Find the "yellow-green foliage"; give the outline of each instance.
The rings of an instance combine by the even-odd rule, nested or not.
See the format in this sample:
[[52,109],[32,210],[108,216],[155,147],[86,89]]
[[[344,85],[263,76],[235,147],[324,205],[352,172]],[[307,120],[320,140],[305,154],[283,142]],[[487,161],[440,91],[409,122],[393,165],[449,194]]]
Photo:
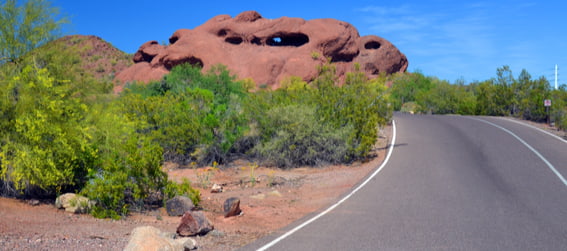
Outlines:
[[189,184],[176,185],[167,180],[167,175],[161,169],[163,158],[163,148],[149,136],[142,132],[148,128],[147,122],[135,116],[127,116],[124,107],[125,103],[117,101],[91,100],[91,96],[77,95],[77,85],[70,81],[60,80],[51,76],[47,68],[28,66],[9,81],[0,82],[3,96],[0,103],[5,120],[0,124],[4,130],[0,134],[0,179],[3,185],[1,193],[11,195],[31,195],[39,193],[50,196],[69,191],[78,191],[96,203],[92,211],[95,216],[116,218],[125,215],[132,209],[143,209],[147,197],[156,193],[169,196],[176,192],[189,194],[194,201],[198,201],[199,194],[191,190]]
[[7,88],[13,109],[12,121],[13,130],[2,147],[2,163],[1,176],[3,180],[13,184],[16,190],[23,191],[29,188],[38,187],[44,190],[56,190],[66,186],[80,185],[87,166],[92,165],[96,152],[89,144],[90,135],[87,126],[83,123],[85,115],[88,111],[87,106],[79,99],[72,96],[72,89],[68,83],[55,81],[46,70],[29,66],[24,68],[20,75],[14,77]]
[[194,189],[191,184],[189,180],[185,178],[183,178],[182,182],[178,184],[176,183],[170,182],[167,186],[164,193],[165,193],[164,201],[171,198],[175,197],[177,195],[181,195],[186,196],[191,199],[194,205],[199,205],[201,199],[200,196],[200,192],[198,189]]
[[300,91],[304,89],[311,88],[311,86],[309,86],[307,82],[303,81],[300,77],[295,76],[291,76],[282,80],[280,88],[289,91]]
[[59,15],[58,8],[50,6],[49,1],[43,0],[29,0],[19,3],[15,0],[5,0],[0,5],[0,65],[6,62],[17,63],[27,53],[33,49],[56,38],[59,27],[66,22],[66,19],[55,20]]

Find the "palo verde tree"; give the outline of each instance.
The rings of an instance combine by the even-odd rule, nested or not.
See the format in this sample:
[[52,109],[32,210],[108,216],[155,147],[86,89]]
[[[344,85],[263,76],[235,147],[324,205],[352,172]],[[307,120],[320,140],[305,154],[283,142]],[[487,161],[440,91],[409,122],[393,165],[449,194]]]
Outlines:
[[[58,81],[52,77],[46,69],[41,69],[31,66],[26,66],[19,75],[10,80],[7,89],[9,103],[13,105],[12,109],[14,113],[10,122],[12,131],[4,137],[4,141],[0,151],[0,179],[5,182],[6,188],[11,187],[22,193],[28,194],[33,190],[50,195],[68,187],[82,185],[84,174],[96,156],[96,152],[90,147],[89,140],[90,136],[83,122],[88,108],[80,99],[73,96],[72,86],[65,81]],[[13,194],[14,191],[7,190],[3,193]]]
[[66,22],[66,19],[56,19],[59,13],[58,9],[51,6],[49,2],[44,0],[30,0],[20,3],[14,0],[6,0],[0,7],[0,65],[7,62],[16,63],[24,55],[33,49],[53,40],[58,37],[61,25]]

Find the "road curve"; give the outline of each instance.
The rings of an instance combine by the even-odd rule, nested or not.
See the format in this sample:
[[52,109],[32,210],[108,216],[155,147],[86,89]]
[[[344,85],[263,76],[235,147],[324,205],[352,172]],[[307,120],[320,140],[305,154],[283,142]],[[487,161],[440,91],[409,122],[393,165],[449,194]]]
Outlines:
[[354,250],[567,250],[567,185],[560,179],[567,176],[567,143],[534,129],[502,118],[480,117],[411,115],[397,114],[395,118],[397,129],[397,138],[390,160],[382,171],[346,201],[314,221],[282,239],[283,234],[308,220],[311,216],[279,232],[246,246],[242,250]]

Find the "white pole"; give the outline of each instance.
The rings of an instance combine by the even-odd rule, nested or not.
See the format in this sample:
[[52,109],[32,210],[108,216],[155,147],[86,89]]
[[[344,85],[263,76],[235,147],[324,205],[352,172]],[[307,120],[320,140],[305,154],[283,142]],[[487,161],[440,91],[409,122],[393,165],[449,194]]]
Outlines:
[[557,91],[558,87],[558,67],[556,63],[555,68],[555,88]]

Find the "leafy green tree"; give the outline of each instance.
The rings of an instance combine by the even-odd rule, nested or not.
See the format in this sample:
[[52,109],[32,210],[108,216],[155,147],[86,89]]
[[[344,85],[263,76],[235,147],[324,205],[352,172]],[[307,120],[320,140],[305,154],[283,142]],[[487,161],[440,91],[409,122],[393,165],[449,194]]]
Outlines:
[[421,93],[426,92],[433,88],[434,84],[431,77],[428,77],[419,72],[398,74],[393,76],[392,85],[390,89],[391,97],[391,101],[393,105],[393,109],[399,111],[404,103],[409,102],[415,102],[417,97]]
[[474,85],[474,91],[476,94],[476,115],[498,115],[501,110],[493,100],[495,99],[496,91],[495,92],[496,87],[492,84],[493,80],[487,80]]
[[495,109],[491,115],[506,116],[513,115],[514,109],[513,107],[516,105],[516,101],[514,98],[514,94],[512,88],[515,81],[511,69],[506,65],[497,69],[497,78],[493,81],[494,89],[494,95],[492,101],[495,105]]
[[36,48],[58,37],[61,25],[67,21],[64,19],[56,19],[59,13],[58,9],[51,6],[49,2],[44,0],[28,0],[23,3],[18,4],[16,0],[6,0],[0,7],[0,64],[7,62],[16,63],[27,53]]
[[433,78],[432,80],[433,86],[429,91],[419,92],[416,98],[418,104],[422,112],[440,114],[474,114],[476,107],[476,99],[473,92],[466,86],[459,84],[450,84],[449,82],[440,80]]
[[544,121],[547,117],[545,108],[543,104],[545,99],[550,97],[549,91],[550,87],[548,81],[543,77],[533,81],[530,74],[524,69],[519,76],[517,82],[515,90],[515,102],[517,106],[515,114],[524,119],[535,121]]

